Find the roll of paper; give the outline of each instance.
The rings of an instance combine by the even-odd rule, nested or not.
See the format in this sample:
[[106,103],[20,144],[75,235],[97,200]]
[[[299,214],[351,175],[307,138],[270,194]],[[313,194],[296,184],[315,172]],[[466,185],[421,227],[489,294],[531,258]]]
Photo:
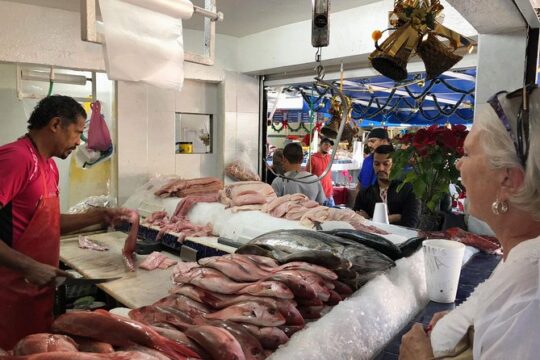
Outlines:
[[[177,4],[173,6],[173,0],[102,0],[99,2],[103,21],[103,32],[105,39],[104,53],[108,79],[141,82],[162,88],[180,91],[182,88],[184,75],[183,70],[184,54],[182,32],[182,20],[177,16],[190,16],[194,7],[188,0],[174,0]],[[173,16],[164,12],[174,13]]]
[[185,20],[191,18],[193,14],[193,5],[191,1],[187,0],[122,0],[125,2],[159,13],[169,16]]

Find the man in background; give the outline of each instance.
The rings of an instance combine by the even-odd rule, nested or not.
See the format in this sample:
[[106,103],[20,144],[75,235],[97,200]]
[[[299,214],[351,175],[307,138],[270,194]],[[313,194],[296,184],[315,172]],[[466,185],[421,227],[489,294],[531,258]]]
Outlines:
[[[307,163],[306,170],[309,172],[318,177],[322,175],[324,171],[327,167],[331,160],[331,156],[329,153],[334,143],[330,138],[324,138],[320,141],[318,152],[311,156],[311,161]],[[327,174],[320,180],[326,199],[324,203],[325,206],[331,207],[335,206],[333,196],[332,173],[330,169]]]
[[319,204],[323,204],[326,199],[320,182],[317,177],[306,171],[301,171],[301,165],[304,157],[302,147],[299,143],[288,143],[283,150],[284,159],[283,163],[284,175],[285,178],[277,177],[272,183],[272,187],[278,196],[282,196],[286,194],[292,194],[301,193],[305,195],[311,200],[317,201]]
[[372,218],[376,202],[382,202],[387,204],[389,222],[393,224],[414,228],[418,225],[420,213],[420,201],[416,198],[411,185],[407,183],[398,191],[398,187],[403,183],[398,180],[390,180],[389,176],[392,168],[392,160],[391,155],[394,150],[392,145],[380,145],[375,150],[373,154],[373,169],[376,174],[377,180],[375,184],[361,190],[358,194],[353,209],[366,218]]
[[284,172],[283,167],[283,160],[284,158],[283,153],[283,149],[279,148],[276,148],[272,156],[272,162],[271,171],[267,168],[267,175],[266,182],[271,185],[274,179],[279,175],[283,175]]
[[388,133],[385,129],[381,128],[373,128],[370,132],[367,138],[367,145],[371,152],[363,161],[362,167],[360,172],[358,176],[358,190],[364,189],[376,183],[377,179],[373,166],[373,153],[376,148],[381,145],[386,145],[390,144]]

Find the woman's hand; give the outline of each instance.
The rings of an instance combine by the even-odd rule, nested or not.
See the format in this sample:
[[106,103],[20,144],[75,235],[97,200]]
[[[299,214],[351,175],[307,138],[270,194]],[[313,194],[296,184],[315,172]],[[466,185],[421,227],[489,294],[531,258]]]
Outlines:
[[425,331],[423,325],[419,323],[415,323],[412,327],[410,331],[403,335],[401,342],[399,358],[401,360],[422,360],[433,359],[433,353],[430,340]]
[[449,311],[441,311],[443,312],[438,312],[434,314],[428,326],[429,329],[433,329],[433,328],[438,321],[446,315],[447,315]]

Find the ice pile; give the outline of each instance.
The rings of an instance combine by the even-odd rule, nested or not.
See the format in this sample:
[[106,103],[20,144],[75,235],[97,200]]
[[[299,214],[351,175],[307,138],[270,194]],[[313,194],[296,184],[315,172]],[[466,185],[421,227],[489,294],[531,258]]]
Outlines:
[[419,251],[410,257],[398,260],[395,267],[385,274],[373,279],[349,298],[341,302],[322,318],[308,325],[306,329],[293,335],[289,342],[275,352],[269,359],[274,360],[305,359],[369,359],[375,356],[392,338],[405,325],[423,308],[427,305],[428,301],[425,279],[423,251]]

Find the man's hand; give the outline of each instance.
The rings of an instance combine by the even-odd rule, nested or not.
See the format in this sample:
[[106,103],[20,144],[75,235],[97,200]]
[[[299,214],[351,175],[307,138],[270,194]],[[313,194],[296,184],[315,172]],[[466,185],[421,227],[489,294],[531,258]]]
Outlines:
[[133,213],[133,210],[126,208],[104,208],[103,211],[103,221],[105,225],[109,226],[113,226],[121,222],[130,220]]
[[34,261],[32,264],[27,267],[23,273],[26,283],[34,285],[38,287],[38,288],[42,288],[46,286],[55,286],[55,278],[60,276],[67,277],[72,277],[71,274],[52,266]]
[[419,360],[432,359],[434,358],[433,351],[431,347],[431,343],[429,338],[425,332],[422,324],[417,323],[412,326],[410,331],[403,335],[401,342],[399,357],[400,360]]

